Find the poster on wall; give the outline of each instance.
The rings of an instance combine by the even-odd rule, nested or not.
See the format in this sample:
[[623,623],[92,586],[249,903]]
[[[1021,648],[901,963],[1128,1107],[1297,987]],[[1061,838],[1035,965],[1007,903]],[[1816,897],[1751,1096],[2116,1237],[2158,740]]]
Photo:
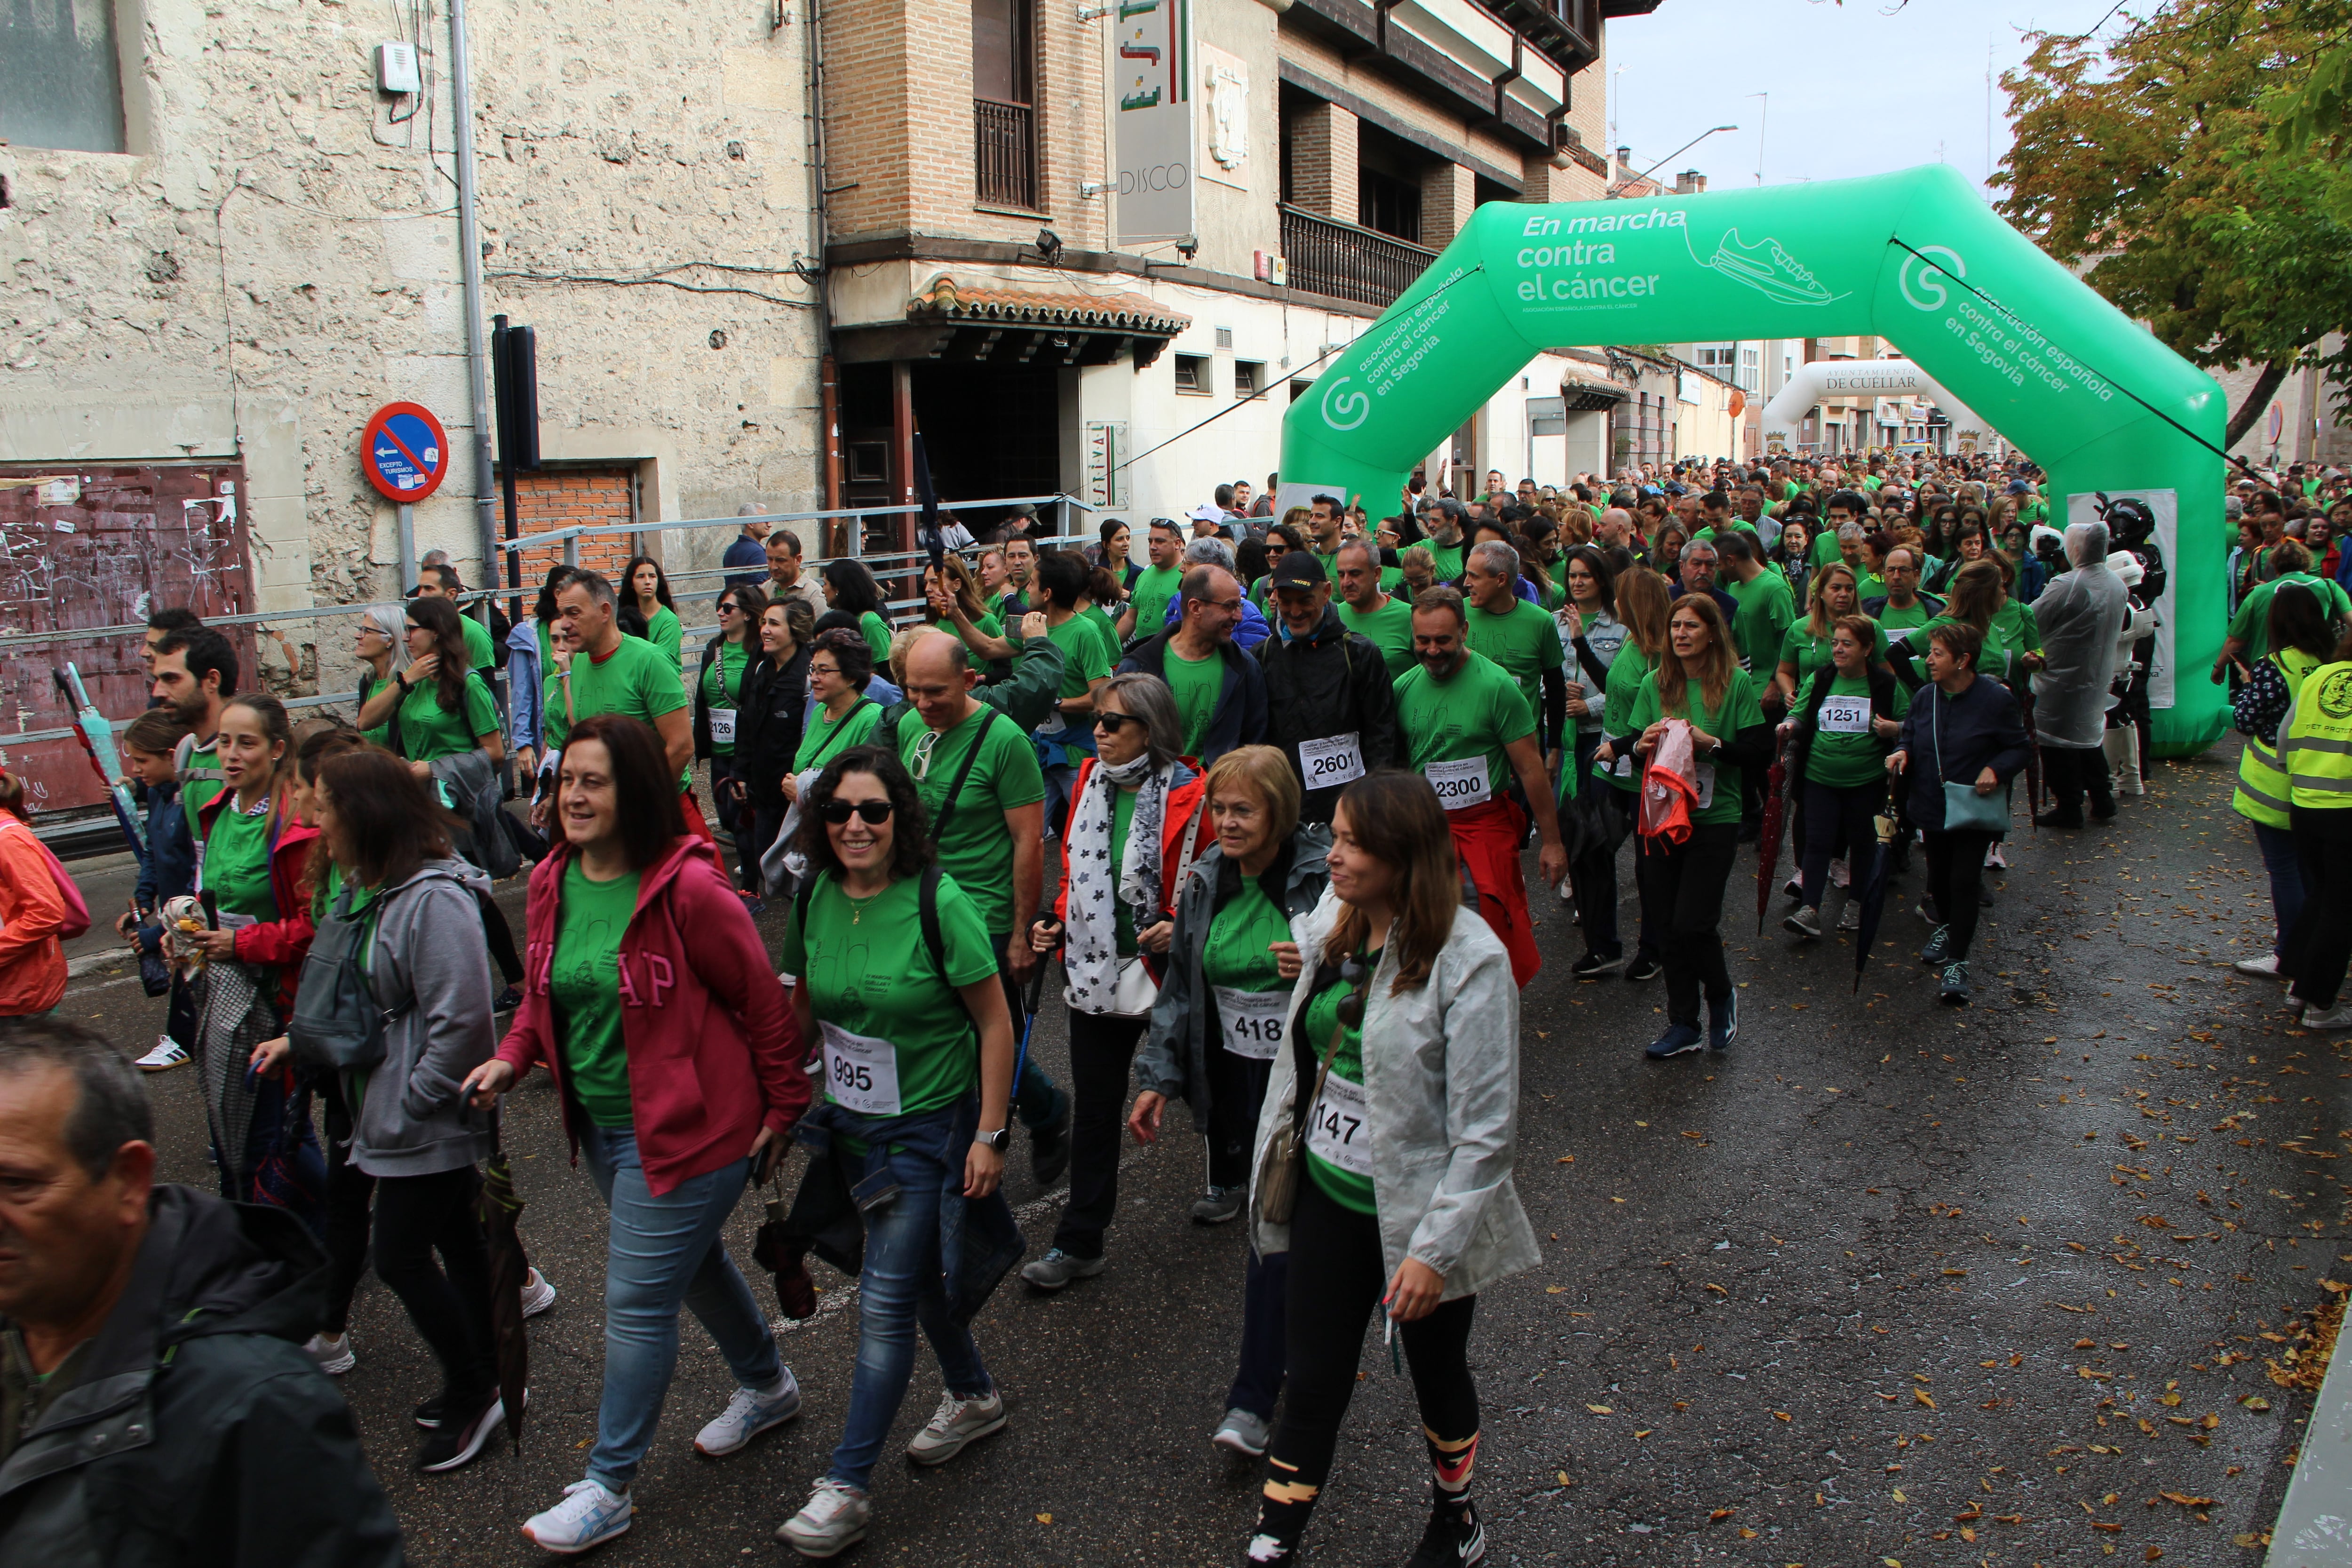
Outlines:
[[1125,421],[1090,421],[1087,423],[1087,504],[1097,508],[1120,508],[1128,504],[1122,469],[1129,456],[1129,424]]
[[[2100,494],[2110,503],[2128,498],[2146,502],[2155,518],[2154,542],[2168,565],[2180,559],[2178,544],[2178,496],[2173,489],[2116,489],[2096,493],[2069,493],[2065,517],[2068,524],[2101,521]],[[2164,589],[2156,605],[2158,617],[2147,681],[2147,691],[2151,710],[2175,707],[2175,627],[2177,620],[2174,583],[2177,574],[2168,569]]]
[[1189,238],[1195,235],[1190,0],[1123,0],[1115,14],[1111,78],[1115,110],[1114,148],[1117,163],[1117,245]]

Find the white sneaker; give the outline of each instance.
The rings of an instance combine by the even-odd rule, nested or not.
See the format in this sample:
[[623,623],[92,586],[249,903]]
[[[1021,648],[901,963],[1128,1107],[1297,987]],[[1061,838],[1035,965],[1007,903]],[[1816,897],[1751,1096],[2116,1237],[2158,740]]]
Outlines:
[[905,1453],[909,1460],[926,1466],[939,1466],[950,1460],[971,1442],[998,1431],[1006,1425],[1007,1416],[1002,1394],[993,1389],[983,1396],[966,1398],[946,1393],[933,1417],[910,1442]]
[[806,1558],[829,1559],[863,1539],[870,1521],[871,1503],[867,1494],[829,1477],[818,1481],[806,1506],[777,1530],[776,1536]]
[[1849,861],[1843,858],[1832,860],[1829,868],[1829,878],[1832,886],[1842,889],[1851,886],[1851,874]]
[[1988,868],[2009,868],[2009,865],[2002,854],[2001,845],[1998,840],[1988,846],[1983,865]]
[[304,1349],[317,1363],[320,1371],[327,1375],[339,1376],[350,1372],[356,1364],[356,1355],[351,1344],[349,1333],[337,1335],[315,1334],[305,1343]]
[[2235,972],[2248,976],[2275,978],[2279,975],[2279,961],[2276,952],[2266,952],[2258,958],[2235,962],[2231,966]]
[[1860,899],[1849,899],[1844,906],[1835,928],[1838,931],[1857,931],[1860,926]]
[[694,1451],[707,1458],[720,1458],[742,1449],[760,1433],[791,1420],[800,1413],[801,1394],[788,1367],[775,1388],[761,1392],[738,1386],[724,1410],[703,1427],[695,1439]]
[[2315,1008],[2306,1007],[2301,1017],[2302,1026],[2307,1029],[2324,1030],[2352,1029],[2352,1002],[2339,1000],[2338,1004],[2324,1012]]
[[185,1065],[192,1059],[188,1050],[167,1035],[160,1036],[157,1045],[149,1052],[137,1059],[135,1065],[144,1072],[160,1072]]
[[633,1500],[627,1493],[614,1494],[597,1482],[584,1479],[566,1486],[563,1500],[555,1507],[530,1518],[521,1528],[521,1533],[546,1551],[564,1554],[579,1553],[628,1531],[633,1520]]
[[521,1290],[521,1313],[526,1319],[542,1313],[551,1308],[557,1299],[556,1289],[534,1267],[530,1268]]

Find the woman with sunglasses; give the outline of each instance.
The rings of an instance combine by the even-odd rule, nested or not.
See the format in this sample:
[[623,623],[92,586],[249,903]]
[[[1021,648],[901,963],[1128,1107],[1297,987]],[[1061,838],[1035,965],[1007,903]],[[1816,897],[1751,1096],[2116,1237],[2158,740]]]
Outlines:
[[1331,1465],[1340,1424],[1356,1386],[1365,1329],[1377,1304],[1409,1363],[1434,1480],[1431,1517],[1412,1564],[1454,1567],[1481,1561],[1486,1545],[1470,1491],[1480,1429],[1477,1394],[1465,1355],[1479,1292],[1538,1260],[1536,1241],[1514,1188],[1518,998],[1506,951],[1482,919],[1460,906],[1457,861],[1442,808],[1418,774],[1380,773],[1349,785],[1336,806],[1328,859],[1329,896],[1297,927],[1302,972],[1259,1123],[1254,1193],[1276,1181],[1276,1129],[1290,1128],[1302,1148],[1290,1215],[1252,1212],[1252,1245],[1260,1257],[1287,1256],[1286,1386],[1256,1528],[1244,1557],[1252,1564],[1291,1564]]
[[[803,1140],[848,1187],[867,1194],[887,1184],[894,1194],[865,1209],[858,1346],[843,1436],[806,1505],[776,1532],[804,1557],[829,1559],[865,1536],[871,1518],[871,1477],[909,1384],[919,1326],[939,1359],[946,1392],[937,1411],[905,1450],[915,1464],[938,1467],[1006,1424],[1006,1409],[969,1330],[985,1289],[967,1288],[961,1264],[942,1258],[942,1231],[961,1234],[971,1249],[972,1211],[984,1205],[1011,1231],[1000,1195],[1016,1045],[994,952],[978,906],[937,864],[916,784],[894,753],[862,745],[831,760],[808,790],[800,846],[811,868],[779,957],[793,975],[793,1009],[805,1035],[822,1034],[826,1100],[811,1113]],[[959,1268],[952,1294],[944,1271]]]
[[763,1151],[789,1133],[809,1102],[803,1050],[757,930],[698,837],[684,833],[676,807],[677,779],[657,733],[643,721],[606,712],[571,729],[556,767],[555,843],[531,872],[526,936],[533,967],[522,1005],[496,1055],[468,1073],[462,1089],[486,1109],[537,1065],[550,1070],[564,1127],[609,1210],[603,1390],[585,1477],[521,1530],[549,1552],[575,1553],[627,1531],[634,1516],[633,1486],[677,1366],[679,1309],[688,1306],[716,1343],[738,1386],[725,1408],[696,1436],[695,1450],[710,1458],[730,1454],[799,1413],[800,1394],[765,1319],[725,1247],[722,1231]]
[[758,656],[758,627],[767,599],[757,586],[723,589],[715,605],[720,631],[706,646],[695,686],[694,727],[697,757],[709,760],[711,794],[719,820],[735,844],[745,901],[755,916],[760,912],[756,856],[750,844],[751,825],[746,791],[735,767],[740,721],[749,673]]
[[449,599],[419,596],[406,604],[404,629],[410,662],[373,689],[358,712],[362,731],[383,725],[390,750],[408,759],[416,776],[431,777],[435,761],[479,750],[493,769],[505,759],[495,700],[471,666],[464,640],[461,617]]
[[[358,679],[359,710],[365,711],[372,697],[392,683],[396,673],[406,665],[404,618],[398,608],[380,606],[364,613],[355,631],[353,651],[362,668]],[[390,750],[390,721],[388,716],[383,721],[363,728],[362,734],[369,743]]]
[[803,710],[801,740],[791,773],[781,782],[786,800],[796,800],[803,781],[833,758],[865,742],[880,719],[882,707],[864,694],[874,671],[874,654],[861,633],[836,626],[817,635],[807,665],[809,706]]
[[1061,835],[1061,885],[1053,920],[1038,920],[1031,928],[1032,948],[1041,955],[1064,949],[1073,1100],[1069,1195],[1050,1250],[1021,1271],[1031,1287],[1051,1292],[1103,1271],[1104,1234],[1116,1209],[1119,1137],[1130,1063],[1150,1015],[1171,947],[1177,879],[1206,845],[1205,783],[1181,754],[1181,722],[1172,695],[1157,676],[1129,672],[1110,678],[1097,698],[1093,727],[1097,751],[1080,762]]

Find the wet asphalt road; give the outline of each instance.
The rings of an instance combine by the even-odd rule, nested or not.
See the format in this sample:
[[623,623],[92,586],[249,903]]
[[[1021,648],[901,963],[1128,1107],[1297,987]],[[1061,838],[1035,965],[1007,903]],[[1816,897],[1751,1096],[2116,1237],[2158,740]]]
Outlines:
[[[2256,1563],[2234,1540],[2275,1516],[2310,1400],[2265,1374],[2291,1346],[2272,1339],[2347,1272],[2341,1040],[2296,1029],[2270,983],[2240,980],[2226,964],[2268,943],[2267,890],[2249,834],[2227,806],[2235,746],[2167,766],[2112,825],[2015,838],[1979,945],[1977,1006],[1940,1010],[1915,950],[1919,872],[1899,884],[1858,996],[1846,938],[1801,947],[1776,924],[1753,936],[1753,858],[1734,875],[1727,930],[1744,1005],[1732,1053],[1648,1064],[1639,1049],[1662,1024],[1660,987],[1569,978],[1580,944],[1557,902],[1540,905],[1547,970],[1526,993],[1519,1188],[1545,1249],[1544,1266],[1486,1294],[1472,1348],[1486,1419],[1477,1484],[1495,1563]],[[1208,1447],[1237,1341],[1244,1237],[1184,1219],[1202,1171],[1195,1141],[1128,1151],[1108,1271],[1048,1300],[1009,1282],[976,1326],[1013,1414],[1009,1428],[937,1473],[884,1462],[873,1534],[849,1561],[962,1563],[1234,1563],[1253,1520],[1256,1473]],[[360,1366],[341,1381],[419,1564],[544,1562],[515,1528],[580,1474],[599,1395],[604,1215],[583,1171],[570,1168],[543,1074],[509,1118],[533,1255],[562,1296],[532,1327],[533,1396],[523,1447],[429,1481],[411,1470],[410,1404],[435,1391],[429,1360],[388,1291],[365,1281],[353,1321]],[[723,1363],[690,1320],[665,1422],[639,1479],[637,1524],[605,1560],[698,1565],[791,1558],[770,1533],[802,1500],[838,1435],[855,1342],[854,1299],[821,1265],[826,1310],[783,1340],[807,1399],[802,1418],[722,1463],[695,1458],[690,1438],[730,1391]],[[1372,1337],[1308,1561],[1396,1564],[1417,1540],[1429,1482],[1409,1387]],[[192,1073],[153,1079],[166,1179],[211,1184]],[[64,1009],[143,1049],[163,1006],[96,972],[76,981]],[[1041,1251],[1055,1208],[1017,1164],[1008,1191]],[[926,1353],[898,1424],[909,1436],[940,1392]],[[1050,1006],[1035,1048],[1060,1076],[1064,1036]],[[745,1268],[758,1205],[746,1201],[730,1234]],[[121,900],[97,866],[86,882],[94,909]]]

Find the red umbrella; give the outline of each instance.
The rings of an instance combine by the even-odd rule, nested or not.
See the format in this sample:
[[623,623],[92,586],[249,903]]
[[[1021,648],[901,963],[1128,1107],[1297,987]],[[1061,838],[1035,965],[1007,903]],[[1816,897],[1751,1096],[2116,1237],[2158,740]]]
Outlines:
[[1775,759],[1767,775],[1758,847],[1759,867],[1757,891],[1758,931],[1761,933],[1769,908],[1790,784],[1790,771],[1788,765],[1789,734],[1782,733],[1776,749]]

